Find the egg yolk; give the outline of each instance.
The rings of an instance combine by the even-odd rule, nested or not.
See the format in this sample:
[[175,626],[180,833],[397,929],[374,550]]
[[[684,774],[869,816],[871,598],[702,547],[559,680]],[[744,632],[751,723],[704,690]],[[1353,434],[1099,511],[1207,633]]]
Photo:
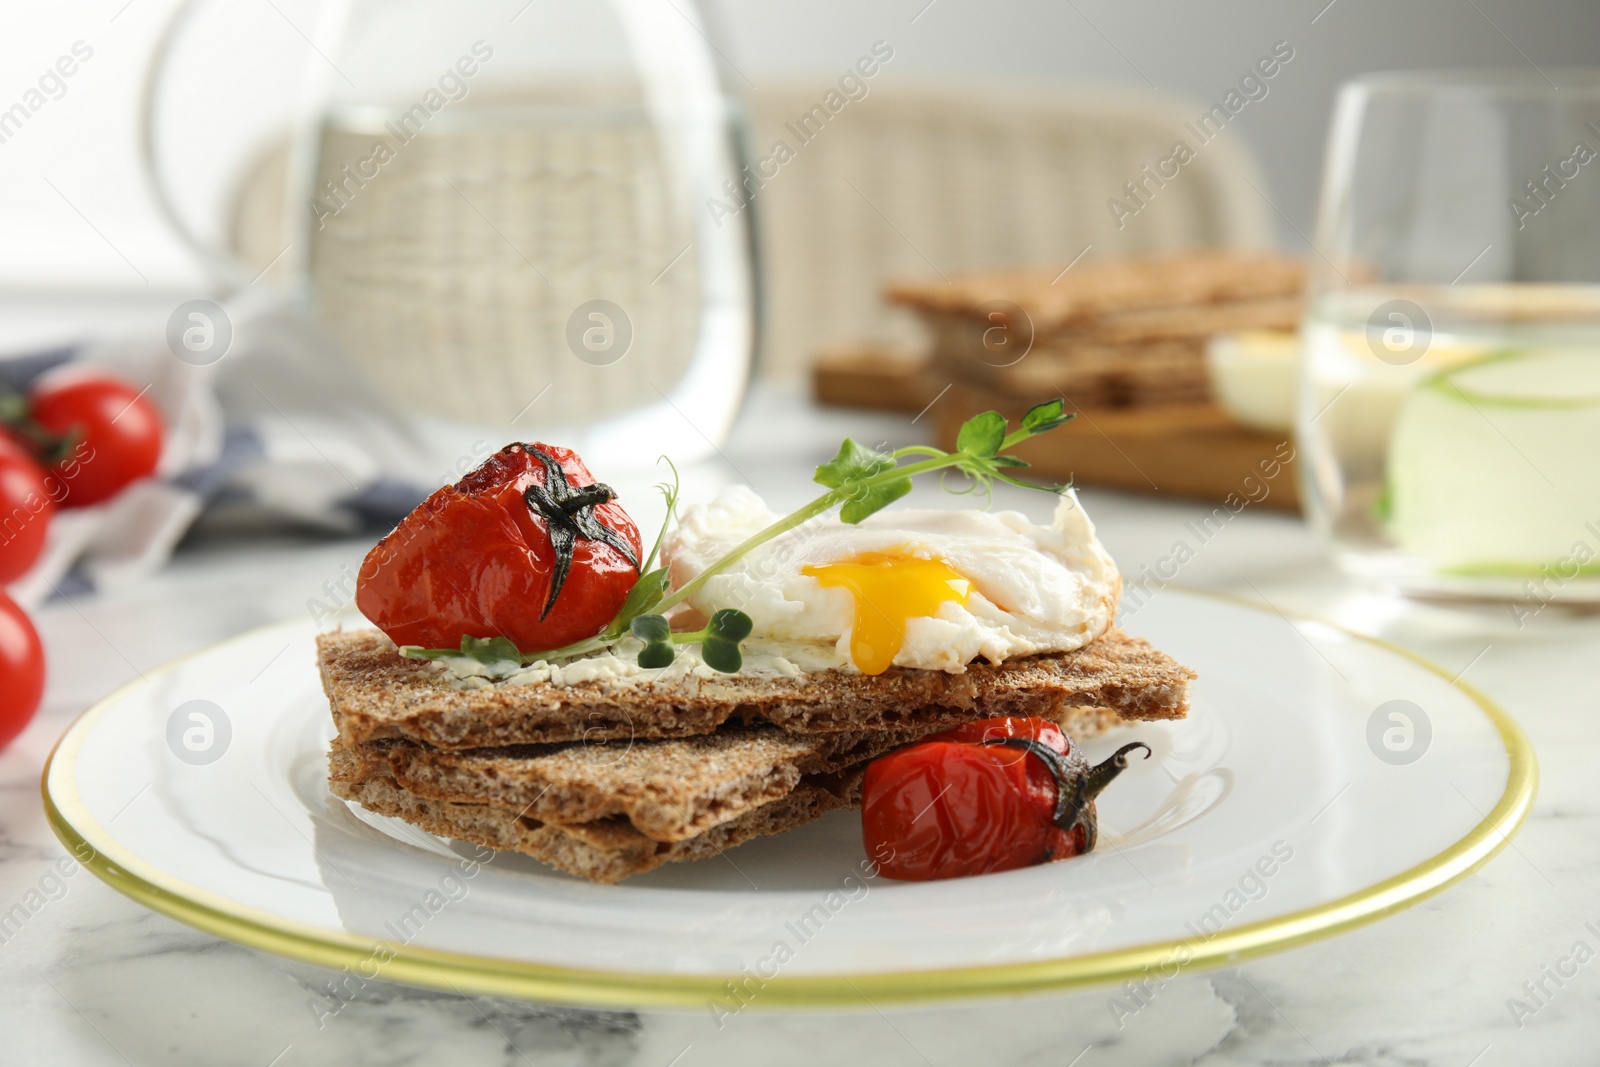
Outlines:
[[842,562],[804,566],[801,573],[817,579],[824,587],[848,589],[856,600],[850,647],[852,662],[863,674],[878,675],[887,670],[903,646],[908,619],[935,615],[944,602],[966,603],[970,589],[969,581],[943,561],[869,552]]

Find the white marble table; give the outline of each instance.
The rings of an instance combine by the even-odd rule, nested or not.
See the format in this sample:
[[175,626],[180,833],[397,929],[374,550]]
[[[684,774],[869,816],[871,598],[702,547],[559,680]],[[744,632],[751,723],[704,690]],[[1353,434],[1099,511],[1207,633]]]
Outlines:
[[[1329,569],[1311,535],[1291,516],[1250,507],[1202,545],[1185,523],[1211,510],[1196,504],[1087,490],[1083,499],[1124,571],[1135,576],[1187,541],[1196,550],[1175,581],[1259,598],[1390,638],[1461,672],[1518,716],[1539,749],[1543,779],[1536,812],[1513,846],[1468,880],[1421,906],[1349,934],[1233,968],[1180,976],[1119,1031],[1105,989],[1065,996],[908,1010],[740,1016],[719,1032],[706,1013],[589,1012],[371,984],[321,1029],[313,1005],[329,973],[220,941],[137,906],[81,870],[50,880],[66,856],[45,825],[38,795],[39,770],[55,737],[84,706],[143,670],[258,625],[296,615],[366,549],[364,542],[205,544],[187,549],[159,576],[110,594],[46,607],[39,616],[52,668],[45,708],[27,732],[0,756],[0,911],[42,887],[51,891],[20,930],[0,936],[0,1063],[109,1065],[504,1064],[590,1064],[693,1067],[711,1063],[1034,1064],[1357,1064],[1459,1067],[1516,1064],[1592,1064],[1600,1060],[1600,963],[1588,962],[1567,978],[1576,944],[1600,951],[1600,880],[1600,806],[1593,763],[1600,754],[1600,621],[1546,610],[1520,630],[1508,609],[1459,610],[1416,605],[1353,589]],[[906,442],[917,434],[906,419],[820,412],[773,392],[756,400],[720,467],[784,504],[799,497],[810,469],[846,434]],[[1511,997],[1532,1011],[1514,1019]]]

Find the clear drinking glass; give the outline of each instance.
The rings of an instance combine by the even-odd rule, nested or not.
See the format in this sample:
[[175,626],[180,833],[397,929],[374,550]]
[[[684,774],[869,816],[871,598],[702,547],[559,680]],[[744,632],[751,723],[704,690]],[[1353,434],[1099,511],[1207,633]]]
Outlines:
[[1298,431],[1307,510],[1347,569],[1420,593],[1546,602],[1600,600],[1600,70],[1524,72],[1428,72],[1366,76],[1342,87],[1330,132],[1304,331]]

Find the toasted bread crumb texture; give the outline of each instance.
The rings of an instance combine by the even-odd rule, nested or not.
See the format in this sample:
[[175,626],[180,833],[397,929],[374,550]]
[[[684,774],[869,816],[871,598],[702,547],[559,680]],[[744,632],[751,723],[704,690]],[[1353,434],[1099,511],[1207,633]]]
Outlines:
[[875,677],[824,670],[796,677],[677,678],[670,683],[646,682],[509,685],[463,690],[446,685],[426,663],[402,658],[391,641],[374,629],[327,633],[317,639],[323,683],[346,745],[385,739],[406,739],[444,750],[587,741],[674,738],[711,734],[723,725],[769,722],[792,734],[886,731],[926,732],[984,716],[1056,716],[1067,708],[1101,708],[1135,721],[1184,717],[1193,672],[1142,641],[1114,628],[1083,649],[1007,661],[1001,665],[972,664],[964,674],[895,668]]
[[952,278],[893,282],[884,293],[888,301],[928,312],[984,317],[993,301],[1013,302],[1027,315],[1038,335],[1074,326],[1081,328],[1102,317],[1132,314],[1139,323],[1138,313],[1153,309],[1264,300],[1299,295],[1305,284],[1304,262],[1271,252],[1215,250],[1128,260],[1083,263],[1063,276],[1061,264],[977,272]]
[[669,843],[650,839],[621,819],[605,819],[576,826],[559,826],[484,803],[456,803],[419,796],[399,786],[383,760],[365,759],[336,742],[330,755],[332,793],[381,815],[399,818],[429,833],[503,850],[522,852],[577,877],[610,884],[669,863],[707,858],[755,837],[781,833],[818,818],[827,811],[853,806],[859,800],[859,773],[842,777],[832,787],[804,782],[785,795],[684,841]]
[[789,735],[771,726],[729,728],[701,737],[652,741],[618,740],[594,744],[572,743],[447,752],[403,740],[374,741],[352,749],[366,760],[381,761],[399,786],[418,796],[447,802],[487,804],[545,822],[572,825],[621,816],[643,835],[659,841],[679,842],[785,796],[806,779],[834,773],[921,737],[921,732],[842,733],[806,736]]

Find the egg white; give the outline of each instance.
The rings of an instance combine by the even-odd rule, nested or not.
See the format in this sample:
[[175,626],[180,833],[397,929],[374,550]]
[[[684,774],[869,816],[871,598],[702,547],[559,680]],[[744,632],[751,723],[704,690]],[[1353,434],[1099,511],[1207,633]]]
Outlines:
[[[754,640],[827,648],[826,665],[851,670],[849,646],[856,599],[848,589],[826,586],[801,572],[804,566],[845,561],[867,552],[942,560],[972,584],[966,604],[946,602],[936,615],[910,618],[895,666],[962,672],[978,657],[996,663],[1019,656],[1079,649],[1106,631],[1114,620],[1122,579],[1074,493],[1062,495],[1050,527],[1038,526],[1016,511],[944,510],[884,510],[857,525],[846,525],[834,515],[819,518],[754,550],[726,571],[715,574],[689,602],[702,614],[735,607],[752,617]],[[779,518],[749,487],[727,487],[711,502],[687,508],[661,549],[675,588],[688,582],[730,549]]]

